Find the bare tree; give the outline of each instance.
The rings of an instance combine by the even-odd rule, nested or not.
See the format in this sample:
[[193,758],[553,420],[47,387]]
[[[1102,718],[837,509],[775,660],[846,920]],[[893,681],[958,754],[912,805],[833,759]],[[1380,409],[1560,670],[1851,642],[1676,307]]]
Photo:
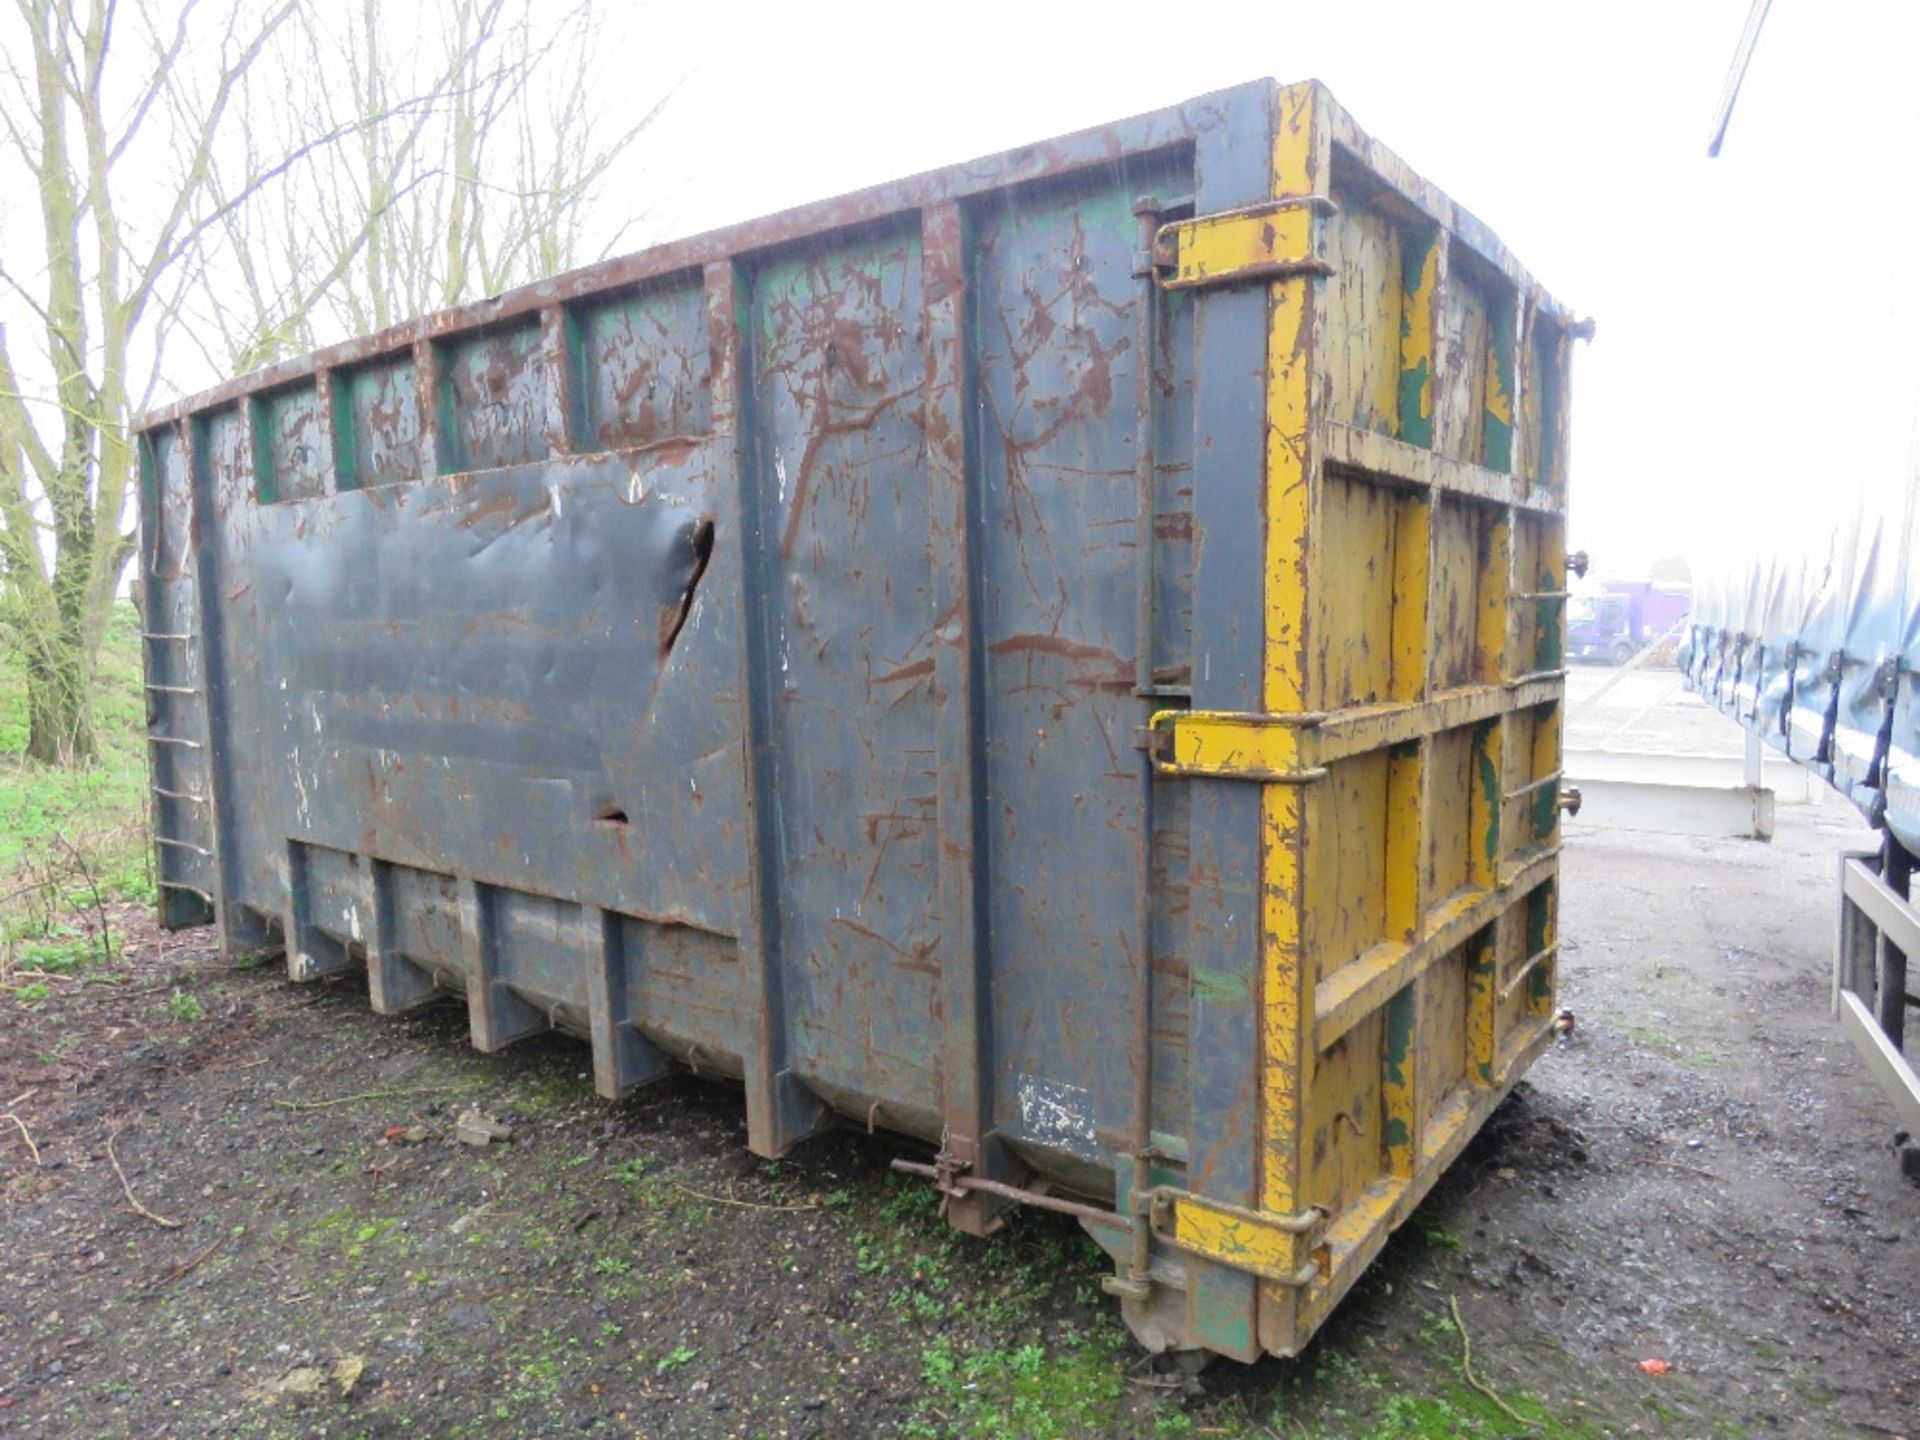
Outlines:
[[[3,138],[34,187],[43,250],[37,267],[20,274],[10,253],[0,277],[38,320],[35,369],[43,381],[29,390],[3,332],[0,336],[0,620],[23,656],[28,684],[31,757],[48,762],[86,761],[96,749],[89,698],[94,661],[119,580],[132,551],[133,457],[127,434],[132,342],[157,307],[173,299],[179,259],[220,213],[203,205],[213,157],[233,117],[235,93],[293,12],[295,0],[263,6],[236,3],[222,16],[197,22],[195,44],[214,57],[210,89],[192,116],[169,105],[170,86],[187,48],[193,4],[183,6],[170,30],[142,10],[139,35],[124,40],[116,0],[15,0],[19,19],[6,46],[8,86],[0,91]],[[133,150],[150,127],[165,128],[166,150],[177,167],[166,199],[136,223],[121,208]],[[242,204],[267,176],[232,196]]]
[[12,0],[18,19],[0,20],[0,154],[30,178],[42,253],[35,262],[18,231],[8,231],[0,275],[16,314],[32,316],[30,344],[15,353],[0,325],[0,635],[21,654],[28,681],[32,759],[84,763],[97,749],[89,698],[98,648],[131,550],[136,469],[127,422],[151,397],[168,337],[192,341],[215,373],[252,368],[342,334],[382,328],[417,312],[483,295],[572,264],[595,189],[656,108],[607,135],[588,94],[599,19],[588,0],[554,20],[529,0],[357,1],[357,8],[294,0],[183,0]]
[[[210,264],[242,275],[243,284],[204,289],[190,330],[219,369],[248,369],[344,336],[383,329],[411,316],[488,295],[577,264],[598,187],[663,104],[609,119],[590,80],[604,32],[592,0],[583,0],[559,16],[536,0],[447,0],[425,7],[361,0],[351,12],[303,10],[299,24],[317,63],[306,87],[276,93],[269,111],[285,116],[281,147],[298,134],[351,133],[355,140],[312,168],[301,188],[282,187],[279,204],[229,210]],[[645,215],[633,210],[595,252],[606,254]],[[233,167],[239,185],[260,163],[252,154]]]

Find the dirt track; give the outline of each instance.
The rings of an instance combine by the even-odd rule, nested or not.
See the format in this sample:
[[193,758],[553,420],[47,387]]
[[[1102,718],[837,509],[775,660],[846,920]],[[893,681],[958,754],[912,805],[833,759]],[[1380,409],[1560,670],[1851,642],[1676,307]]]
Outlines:
[[[888,1176],[885,1140],[836,1135],[775,1166],[746,1156],[738,1093],[723,1083],[684,1079],[615,1107],[590,1096],[583,1048],[559,1038],[476,1056],[453,1008],[398,1021],[370,1016],[358,981],[298,990],[269,971],[224,968],[199,934],[161,938],[141,927],[119,983],[61,982],[38,1008],[0,998],[0,1089],[40,1149],[38,1169],[11,1123],[0,1126],[0,1436],[1195,1434],[1311,1436],[1920,1434],[1920,1198],[1886,1149],[1892,1120],[1825,1011],[1832,852],[1861,835],[1849,810],[1785,806],[1773,845],[1571,830],[1565,866],[1563,991],[1580,1020],[1402,1234],[1303,1362],[1213,1367],[1194,1388],[1142,1361],[1113,1325],[1091,1247],[1069,1223],[1034,1215],[984,1245],[947,1234],[923,1189]],[[1543,1424],[1526,1432],[1462,1381],[1453,1295],[1472,1339],[1476,1374]],[[513,1127],[512,1143],[478,1148],[451,1143],[454,1116],[476,1102]]]

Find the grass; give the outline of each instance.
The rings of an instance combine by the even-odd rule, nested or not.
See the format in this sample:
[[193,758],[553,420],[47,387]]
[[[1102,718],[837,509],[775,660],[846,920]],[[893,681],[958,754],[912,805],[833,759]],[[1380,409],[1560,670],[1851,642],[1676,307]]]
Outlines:
[[971,1437],[975,1440],[1059,1440],[1111,1431],[1122,1397],[1124,1364],[1119,1337],[1110,1326],[1102,1326],[1095,1336],[1077,1344],[1050,1350],[1038,1344],[970,1349],[942,1337],[922,1352],[922,1380],[927,1392],[905,1433],[916,1440],[931,1440],[937,1436]]
[[17,971],[62,975],[112,964],[112,937],[79,934],[71,928],[71,911],[85,914],[115,900],[150,901],[154,895],[150,858],[145,727],[138,616],[130,605],[120,605],[113,616],[100,654],[94,701],[101,756],[91,768],[68,771],[29,764],[23,759],[28,729],[25,679],[17,652],[0,652],[0,980]]

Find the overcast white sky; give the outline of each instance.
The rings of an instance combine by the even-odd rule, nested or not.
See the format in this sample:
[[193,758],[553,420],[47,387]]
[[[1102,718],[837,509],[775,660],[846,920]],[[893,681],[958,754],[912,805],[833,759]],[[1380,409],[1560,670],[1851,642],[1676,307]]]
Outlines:
[[[1368,129],[1495,228],[1552,292],[1599,323],[1597,341],[1576,351],[1571,544],[1591,551],[1601,571],[1627,577],[1676,550],[1700,563],[1820,538],[1862,485],[1894,495],[1905,482],[1920,376],[1913,337],[1920,311],[1912,261],[1920,209],[1920,5],[1869,0],[1775,0],[1722,157],[1708,161],[1704,142],[1750,0],[1341,0],[1071,5],[1054,0],[974,0],[946,7],[847,0],[766,1],[599,0],[609,24],[592,85],[614,131],[684,76],[662,120],[638,140],[601,199],[601,234],[644,212],[627,249],[1162,106],[1259,76],[1323,79]],[[192,391],[217,380],[178,345],[169,351],[163,390]],[[33,215],[0,192],[0,234],[30,250]]]
[[1656,557],[1825,527],[1827,510],[1865,478],[1903,482],[1920,371],[1911,353],[1920,147],[1920,6],[1853,0],[1776,0],[1721,158],[1706,159],[1705,140],[1749,0],[1590,3],[1334,3],[1070,5],[1034,0],[925,6],[856,3],[651,7],[634,15],[636,84],[675,66],[692,74],[625,181],[672,197],[649,238],[666,238],[1122,116],[1259,76],[1322,79],[1369,130],[1494,227],[1550,290],[1598,322],[1598,339],[1577,355],[1572,540],[1613,573],[1630,574]]

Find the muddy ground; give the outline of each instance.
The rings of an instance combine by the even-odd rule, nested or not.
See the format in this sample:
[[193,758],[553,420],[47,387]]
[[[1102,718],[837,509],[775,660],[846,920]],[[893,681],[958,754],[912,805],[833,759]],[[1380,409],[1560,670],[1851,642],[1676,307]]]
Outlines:
[[[1888,1149],[1893,1113],[1869,1086],[1825,1008],[1833,851],[1863,835],[1846,807],[1785,807],[1772,845],[1571,830],[1565,868],[1563,992],[1579,1020],[1411,1222],[1302,1362],[1214,1366],[1194,1382],[1145,1361],[1114,1323],[1092,1247],[1069,1222],[1029,1214],[991,1243],[948,1235],[922,1186],[890,1175],[885,1140],[836,1134],[775,1165],[747,1156],[738,1090],[689,1077],[614,1106],[591,1096],[584,1048],[555,1037],[485,1058],[466,1047],[464,1013],[450,1006],[404,1019],[374,1018],[355,979],[296,989],[271,968],[228,968],[197,931],[163,938],[132,910],[113,917],[129,943],[124,962],[0,997],[0,1098],[27,1129],[0,1124],[0,1436],[981,1436],[1920,1435],[1920,1198]],[[475,1103],[512,1128],[512,1140],[479,1148],[452,1142],[455,1117]],[[1464,1379],[1456,1297],[1478,1377],[1501,1403]]]

